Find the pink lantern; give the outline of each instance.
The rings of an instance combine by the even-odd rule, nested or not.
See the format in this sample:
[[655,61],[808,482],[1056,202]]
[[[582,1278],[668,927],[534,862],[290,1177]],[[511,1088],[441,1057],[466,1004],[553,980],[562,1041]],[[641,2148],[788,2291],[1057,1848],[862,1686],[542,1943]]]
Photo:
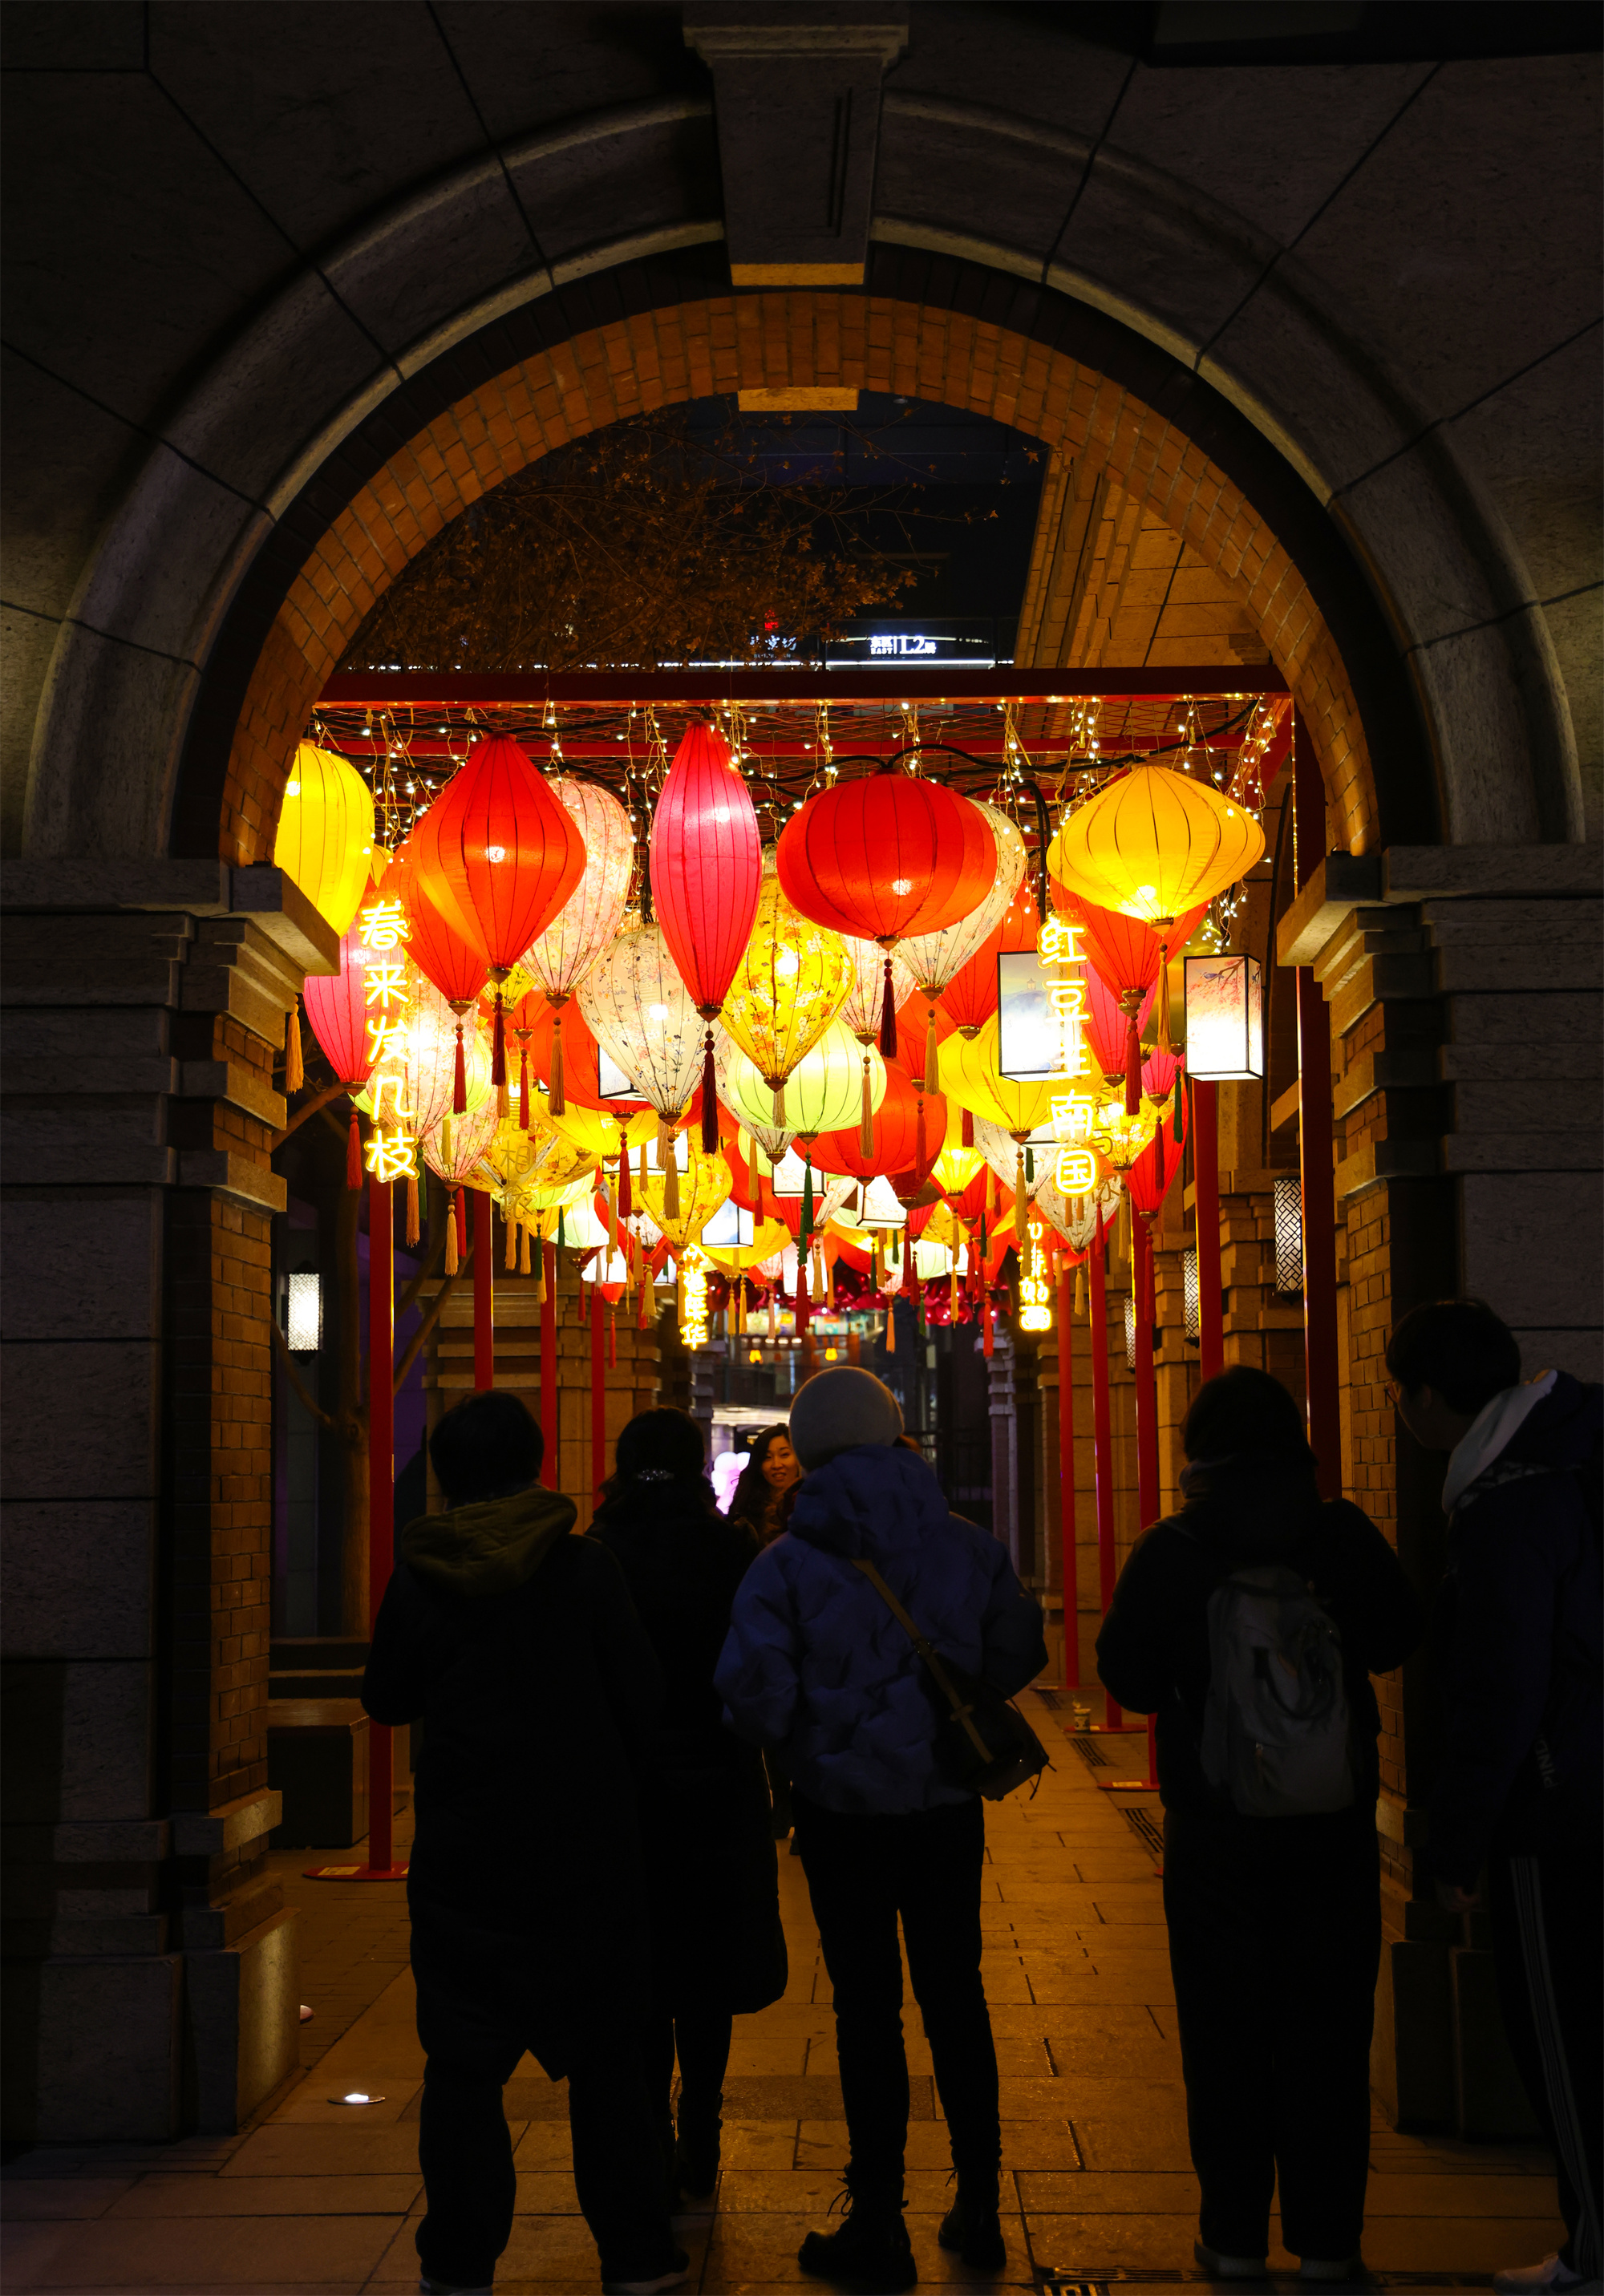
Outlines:
[[[391,966],[397,986],[405,982],[405,951],[394,940],[388,948],[373,944],[389,937],[381,931],[370,939],[378,892],[371,882],[354,922],[340,941],[340,970],[333,975],[308,975],[303,989],[303,1004],[313,1032],[339,1083],[353,1096],[348,1151],[348,1185],[355,1190],[362,1185],[360,1136],[355,1099],[365,1086],[378,1058],[381,1041],[369,1023],[375,1016],[374,984],[368,980],[370,968]],[[381,995],[384,976],[379,976]]]

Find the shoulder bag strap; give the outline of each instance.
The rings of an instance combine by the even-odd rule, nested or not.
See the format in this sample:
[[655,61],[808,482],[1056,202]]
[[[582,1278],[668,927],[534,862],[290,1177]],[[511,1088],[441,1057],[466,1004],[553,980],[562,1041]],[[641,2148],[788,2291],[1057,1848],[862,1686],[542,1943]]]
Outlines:
[[973,1708],[962,1699],[930,1644],[920,1631],[910,1614],[899,1602],[876,1567],[865,1559],[854,1558],[854,1566],[868,1579],[907,1635],[979,1755],[989,1762],[993,1752],[973,1722]]

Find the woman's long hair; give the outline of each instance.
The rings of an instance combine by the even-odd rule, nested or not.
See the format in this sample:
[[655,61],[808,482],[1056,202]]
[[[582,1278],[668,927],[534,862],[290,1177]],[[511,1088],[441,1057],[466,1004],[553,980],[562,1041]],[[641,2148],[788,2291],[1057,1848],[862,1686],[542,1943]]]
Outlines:
[[771,1501],[783,1495],[774,1492],[765,1478],[764,1466],[770,1448],[777,1439],[790,1439],[788,1423],[780,1422],[764,1431],[750,1446],[747,1464],[735,1486],[727,1512],[730,1520],[745,1519],[762,1537],[766,1510]]

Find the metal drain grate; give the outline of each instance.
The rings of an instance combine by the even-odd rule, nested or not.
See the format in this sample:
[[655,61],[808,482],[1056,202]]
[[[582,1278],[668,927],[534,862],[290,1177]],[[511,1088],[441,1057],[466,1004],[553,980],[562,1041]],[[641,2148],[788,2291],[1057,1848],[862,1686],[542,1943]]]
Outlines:
[[1164,1847],[1162,1826],[1150,1808],[1143,1807],[1131,1807],[1122,1809],[1121,1814],[1133,1831],[1155,1857],[1162,1857]]
[[1090,1734],[1071,1732],[1066,1734],[1070,1742],[1089,1767],[1109,1767],[1107,1757],[1098,1742]]

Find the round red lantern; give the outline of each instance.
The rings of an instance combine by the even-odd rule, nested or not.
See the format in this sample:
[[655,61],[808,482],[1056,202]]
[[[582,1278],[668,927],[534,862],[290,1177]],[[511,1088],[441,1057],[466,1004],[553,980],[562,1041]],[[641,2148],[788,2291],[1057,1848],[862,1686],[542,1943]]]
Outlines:
[[872,1119],[872,1142],[866,1150],[860,1126],[854,1126],[820,1134],[811,1150],[811,1160],[823,1169],[864,1178],[884,1174],[899,1184],[910,1182],[906,1193],[917,1194],[945,1143],[947,1121],[945,1099],[940,1095],[927,1095],[896,1062],[887,1064],[885,1095]]
[[880,1049],[889,1058],[896,1050],[896,1000],[888,953],[898,940],[953,925],[977,907],[994,882],[998,863],[996,840],[983,813],[962,795],[935,782],[887,767],[867,778],[831,785],[811,796],[788,824],[779,840],[777,861],[782,890],[802,914],[837,931],[873,940],[888,952]]
[[583,875],[586,856],[577,824],[522,749],[508,735],[483,739],[421,819],[409,838],[421,889],[454,931],[481,954],[497,987],[492,1078],[498,1088],[505,1085],[504,1038],[499,985],[568,899]]
[[655,808],[651,839],[651,878],[653,916],[692,1001],[708,1025],[704,1052],[701,1138],[705,1153],[717,1149],[713,1027],[749,941],[761,890],[762,851],[756,811],[725,737],[709,722],[692,724],[680,742]]

